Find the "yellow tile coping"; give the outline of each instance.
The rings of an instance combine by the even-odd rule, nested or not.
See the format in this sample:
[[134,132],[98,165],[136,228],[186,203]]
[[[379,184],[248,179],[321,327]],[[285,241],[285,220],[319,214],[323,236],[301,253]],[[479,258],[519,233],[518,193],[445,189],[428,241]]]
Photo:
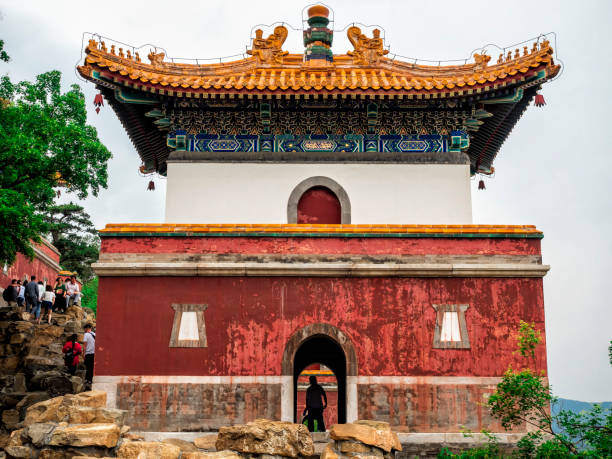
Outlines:
[[497,234],[543,234],[534,225],[478,225],[474,224],[460,225],[396,225],[340,224],[336,225],[328,224],[319,225],[315,224],[175,224],[171,223],[155,224],[131,223],[120,223],[118,224],[107,224],[105,228],[100,230],[100,234],[113,233],[288,233],[293,234],[302,233],[427,233],[472,234],[476,233]]

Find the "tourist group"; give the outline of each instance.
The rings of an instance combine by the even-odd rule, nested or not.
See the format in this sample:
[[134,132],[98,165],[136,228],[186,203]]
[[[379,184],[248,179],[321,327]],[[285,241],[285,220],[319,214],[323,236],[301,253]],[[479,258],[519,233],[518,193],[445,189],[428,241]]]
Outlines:
[[[80,305],[81,295],[80,289],[75,275],[68,277],[58,277],[53,286],[37,279],[36,275],[31,275],[30,281],[13,279],[3,292],[3,298],[9,307],[25,307],[25,312],[30,313],[33,320],[40,324],[45,315],[50,325],[53,312],[65,313],[70,305]],[[79,361],[79,356],[84,355],[84,361],[86,369],[85,384],[90,386],[93,378],[95,343],[95,334],[90,323],[84,326],[84,335],[83,346],[77,342],[77,334],[71,335],[63,347],[64,361],[66,368],[71,375],[75,374]]]
[[60,277],[57,278],[53,286],[37,279],[36,275],[32,275],[29,281],[25,280],[12,279],[11,284],[6,287],[3,293],[3,299],[7,302],[8,306],[14,306],[25,307],[25,311],[32,314],[34,320],[39,324],[46,313],[48,323],[51,323],[51,319],[53,311],[57,311],[61,313],[65,313],[68,307],[74,304],[80,305],[80,299],[81,295],[79,285],[75,275],[66,278]]

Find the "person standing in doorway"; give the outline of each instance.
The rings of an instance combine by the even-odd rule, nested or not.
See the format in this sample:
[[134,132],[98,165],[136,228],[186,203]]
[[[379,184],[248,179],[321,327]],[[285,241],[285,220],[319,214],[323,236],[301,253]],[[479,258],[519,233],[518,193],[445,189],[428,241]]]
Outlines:
[[315,431],[315,420],[317,423],[317,427],[316,431],[325,432],[326,429],[323,417],[323,412],[327,407],[327,399],[326,394],[322,386],[318,384],[315,376],[310,376],[309,380],[310,384],[306,392],[306,407],[303,414],[307,414],[307,419],[308,429],[311,433]]
[[85,332],[84,337],[84,344],[85,350],[84,361],[86,368],[85,385],[91,387],[93,379],[94,367],[95,343],[95,339],[96,335],[92,330],[92,325],[88,323],[84,328]]

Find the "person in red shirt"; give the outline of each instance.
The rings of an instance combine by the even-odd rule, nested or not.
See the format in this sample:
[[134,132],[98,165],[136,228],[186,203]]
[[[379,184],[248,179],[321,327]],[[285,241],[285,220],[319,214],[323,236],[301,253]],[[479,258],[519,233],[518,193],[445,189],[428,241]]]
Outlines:
[[68,370],[71,375],[75,375],[76,370],[79,362],[79,357],[82,353],[82,349],[81,345],[77,341],[77,335],[73,334],[66,343],[61,351],[64,353],[64,362]]

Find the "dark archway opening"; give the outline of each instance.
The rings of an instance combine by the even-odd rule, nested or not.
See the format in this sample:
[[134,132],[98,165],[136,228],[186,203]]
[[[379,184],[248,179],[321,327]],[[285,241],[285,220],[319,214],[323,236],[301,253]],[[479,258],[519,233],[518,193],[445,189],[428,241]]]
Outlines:
[[298,380],[300,375],[304,369],[313,364],[318,363],[323,365],[330,369],[336,377],[337,385],[337,413],[338,423],[346,423],[346,378],[347,368],[346,357],[342,348],[336,341],[325,335],[314,335],[302,343],[296,352],[293,366],[294,422],[300,422],[302,413],[297,413],[298,389]]
[[313,224],[341,224],[341,203],[335,193],[328,188],[323,186],[316,186],[310,188],[303,193],[298,201],[297,210],[297,223],[302,224],[306,223]]

